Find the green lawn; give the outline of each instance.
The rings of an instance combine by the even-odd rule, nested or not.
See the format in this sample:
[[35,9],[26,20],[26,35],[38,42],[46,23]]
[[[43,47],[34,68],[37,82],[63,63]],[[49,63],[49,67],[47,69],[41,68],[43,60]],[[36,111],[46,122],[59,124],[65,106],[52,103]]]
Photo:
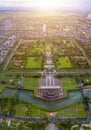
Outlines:
[[0,76],[0,92],[2,92],[5,88],[9,86],[9,80],[11,79],[6,76]]
[[17,128],[10,128],[8,129],[4,127],[0,126],[0,130],[17,130]]
[[87,85],[85,86],[84,87],[84,88],[91,89],[91,85]]
[[73,104],[72,104],[59,110],[57,113],[57,116],[60,117],[78,117],[78,118],[82,117],[86,117],[87,115],[87,113],[86,113],[84,104],[81,102]]
[[24,78],[23,82],[22,86],[23,85],[25,89],[34,90],[36,94],[37,92],[38,94],[38,78]]
[[[29,109],[25,104],[18,104],[15,106],[16,114],[15,115],[27,117],[45,117],[46,116],[46,112],[43,110],[42,110],[36,106],[32,105],[31,104]],[[27,110],[30,111],[30,115],[29,112],[27,115]]]
[[30,82],[30,78],[24,78],[22,85],[27,89],[30,89],[31,85]]
[[[19,77],[20,78],[15,78],[13,77],[9,78],[6,76],[2,77],[4,78],[0,77],[0,92],[2,92],[6,87],[15,88],[17,85],[18,87],[18,82],[21,81],[22,82],[22,86],[26,89],[33,90],[36,92],[34,93],[38,93],[38,78],[25,78],[23,79]],[[9,81],[12,79],[12,82]],[[2,83],[3,80],[4,83]]]
[[6,88],[6,84],[2,85],[1,83],[0,86],[0,92],[1,92]]
[[[17,78],[13,76],[9,77],[5,76],[1,77],[0,78],[0,92],[2,92],[6,87],[15,88],[17,85],[18,87],[18,82],[22,80],[21,78]],[[13,80],[12,81],[12,82],[9,81]],[[2,82],[3,82],[3,83],[2,84]]]
[[84,127],[84,130],[91,130],[91,128]]
[[14,54],[19,55],[24,55],[26,53],[24,52],[20,52],[18,51]]
[[38,45],[37,46],[37,42],[36,44],[30,44],[30,49],[31,47],[29,54],[33,56],[36,55],[42,55],[44,52],[44,46],[40,44]]
[[41,67],[41,60],[39,59],[34,58],[36,57],[29,57],[26,64],[25,68],[28,69],[40,69]]
[[58,57],[57,67],[58,69],[65,68],[72,68],[71,62],[70,61],[68,57],[60,57],[59,59]]
[[80,128],[78,127],[76,128],[72,129],[74,130],[80,130]]
[[67,93],[67,90],[72,90],[76,88],[78,84],[77,83],[75,78],[62,78],[61,81],[62,81],[62,85],[64,93]]
[[51,51],[51,46],[47,44],[48,45],[45,45],[47,51]]

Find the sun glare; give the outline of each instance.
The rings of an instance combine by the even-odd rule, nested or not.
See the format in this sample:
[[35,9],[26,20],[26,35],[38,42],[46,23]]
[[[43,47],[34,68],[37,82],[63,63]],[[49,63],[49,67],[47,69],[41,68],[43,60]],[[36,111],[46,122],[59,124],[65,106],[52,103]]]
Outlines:
[[55,9],[59,7],[59,0],[37,0],[33,3],[29,1],[31,0],[26,0],[26,4],[25,2],[21,4],[23,7],[33,7],[44,10],[48,10]]
[[[32,7],[39,8],[37,9],[44,10],[54,10],[60,8],[60,9],[66,7],[72,7],[73,5],[73,0],[68,1],[70,0],[36,0],[33,2],[29,1],[31,0],[26,0],[26,3],[25,2],[20,4],[22,5],[20,6],[26,7],[30,7],[28,8]],[[25,1],[25,0],[24,0],[24,1]]]
[[37,7],[41,9],[45,9],[43,10],[48,9],[56,9],[58,6],[57,0],[39,0],[37,4]]

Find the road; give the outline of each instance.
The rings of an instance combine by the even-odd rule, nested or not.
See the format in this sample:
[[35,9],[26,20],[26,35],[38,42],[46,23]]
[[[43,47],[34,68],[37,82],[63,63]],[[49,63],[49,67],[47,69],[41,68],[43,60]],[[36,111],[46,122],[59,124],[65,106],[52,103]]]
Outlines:
[[12,58],[13,57],[15,52],[18,48],[20,45],[22,40],[21,40],[12,51],[10,54],[10,55],[3,69],[3,71],[5,71]]
[[[3,118],[4,117],[8,119],[13,119],[21,121],[33,122],[40,121],[45,121],[49,119],[47,118],[32,118],[22,117],[10,115],[2,114],[0,114],[0,118]],[[51,122],[56,122],[64,120],[67,121],[68,120],[73,121],[86,122],[91,122],[91,116],[88,120],[88,118],[59,118],[55,117],[53,118],[49,118]]]
[[82,52],[84,56],[91,67],[91,63],[87,56],[85,52],[78,44],[75,40],[73,40],[76,46],[78,46],[78,47]]

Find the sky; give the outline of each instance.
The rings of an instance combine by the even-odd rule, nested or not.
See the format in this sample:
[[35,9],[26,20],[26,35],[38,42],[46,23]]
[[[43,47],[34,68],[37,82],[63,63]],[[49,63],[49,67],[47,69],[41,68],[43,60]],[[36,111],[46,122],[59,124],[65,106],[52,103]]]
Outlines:
[[0,8],[5,7],[10,7],[8,8],[13,7],[24,7],[32,9],[30,8],[48,9],[59,9],[66,8],[81,9],[86,9],[90,10],[91,8],[91,0],[0,0]]

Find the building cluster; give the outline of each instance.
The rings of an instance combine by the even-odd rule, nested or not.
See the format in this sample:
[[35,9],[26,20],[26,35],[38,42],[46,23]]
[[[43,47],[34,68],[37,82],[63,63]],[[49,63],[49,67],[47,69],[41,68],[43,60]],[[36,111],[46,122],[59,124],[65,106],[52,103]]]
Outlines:
[[14,35],[13,35],[9,37],[4,43],[0,44],[0,64],[3,62],[6,57],[6,56],[12,49],[16,40],[16,36]]
[[1,63],[7,54],[12,48],[14,44],[17,39],[18,38],[27,39],[40,38],[46,38],[69,37],[73,39],[76,39],[84,43],[85,44],[89,45],[89,49],[91,46],[91,26],[91,20],[84,16],[72,15],[65,16],[47,17],[24,17],[23,15],[15,14],[14,15],[10,14],[10,16],[3,18],[4,19],[0,21],[0,63]]

